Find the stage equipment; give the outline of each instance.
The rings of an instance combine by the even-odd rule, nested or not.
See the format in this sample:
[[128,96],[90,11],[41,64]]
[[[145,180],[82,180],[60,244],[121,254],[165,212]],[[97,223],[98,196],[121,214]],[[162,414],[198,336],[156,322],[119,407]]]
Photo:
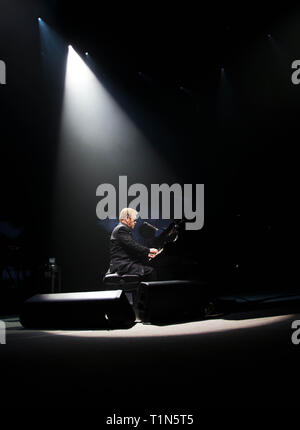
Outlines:
[[20,321],[24,328],[47,329],[99,329],[128,328],[134,325],[135,321],[135,314],[124,293],[121,289],[113,291],[102,291],[42,294],[35,295],[24,302],[20,315]]
[[51,259],[50,257],[47,264],[45,264],[44,271],[44,292],[48,292],[55,293],[61,292],[61,267],[56,263],[56,259],[52,257]]
[[120,289],[124,291],[129,303],[135,307],[136,295],[138,286],[142,278],[138,275],[129,275],[131,274],[120,275],[117,273],[111,273],[109,268],[102,280],[104,288],[108,290],[118,290]]
[[139,284],[136,302],[136,310],[138,318],[144,322],[151,323],[178,322],[203,319],[205,316],[205,310],[210,300],[209,287],[207,283],[198,281],[180,280],[172,280],[168,281],[164,281],[142,282]]

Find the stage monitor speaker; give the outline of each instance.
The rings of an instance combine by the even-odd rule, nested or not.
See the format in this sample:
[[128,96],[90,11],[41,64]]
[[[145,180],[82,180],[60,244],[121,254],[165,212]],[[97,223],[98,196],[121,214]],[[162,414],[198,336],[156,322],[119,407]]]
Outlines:
[[122,290],[114,290],[112,291],[100,291],[84,292],[41,294],[35,295],[24,302],[20,315],[20,321],[23,327],[33,329],[99,329],[128,328],[134,325],[135,321],[135,314],[125,294]]
[[207,283],[198,281],[178,280],[164,281],[141,282],[138,291],[136,305],[136,312],[140,320],[144,322],[154,323],[175,322],[179,322],[203,319],[205,307],[209,300],[209,291]]

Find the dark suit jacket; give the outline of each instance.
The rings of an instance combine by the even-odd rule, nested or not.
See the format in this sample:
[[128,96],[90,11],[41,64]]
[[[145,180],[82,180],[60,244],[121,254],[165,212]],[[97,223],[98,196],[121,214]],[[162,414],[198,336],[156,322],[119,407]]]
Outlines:
[[130,273],[131,266],[138,264],[145,264],[147,261],[147,259],[150,249],[146,247],[139,244],[134,238],[132,234],[132,229],[120,222],[114,229],[111,235],[110,242],[110,272],[113,273],[117,272],[121,275],[125,273]]

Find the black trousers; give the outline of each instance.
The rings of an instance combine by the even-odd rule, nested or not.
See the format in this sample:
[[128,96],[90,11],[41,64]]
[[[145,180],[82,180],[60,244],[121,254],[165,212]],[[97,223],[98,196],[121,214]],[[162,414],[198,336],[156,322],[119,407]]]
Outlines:
[[126,274],[131,275],[137,275],[144,281],[155,281],[157,278],[157,274],[156,270],[152,267],[148,265],[140,263],[141,262],[133,261],[135,262],[124,264],[111,264],[109,269],[111,273],[117,273],[122,276]]
[[141,264],[142,263],[133,263],[129,269],[127,273],[130,274],[136,274],[140,276],[144,281],[153,281],[157,279],[157,275],[156,271],[153,267]]

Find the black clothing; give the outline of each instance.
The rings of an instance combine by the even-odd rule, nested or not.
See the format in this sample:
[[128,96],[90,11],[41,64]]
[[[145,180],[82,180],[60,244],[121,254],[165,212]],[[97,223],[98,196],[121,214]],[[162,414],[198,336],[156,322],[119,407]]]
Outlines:
[[150,249],[138,243],[133,237],[131,228],[120,222],[114,229],[111,235],[110,242],[110,273],[118,273],[119,275],[128,274],[136,274],[142,277],[148,277],[152,273],[154,269],[147,265]]

